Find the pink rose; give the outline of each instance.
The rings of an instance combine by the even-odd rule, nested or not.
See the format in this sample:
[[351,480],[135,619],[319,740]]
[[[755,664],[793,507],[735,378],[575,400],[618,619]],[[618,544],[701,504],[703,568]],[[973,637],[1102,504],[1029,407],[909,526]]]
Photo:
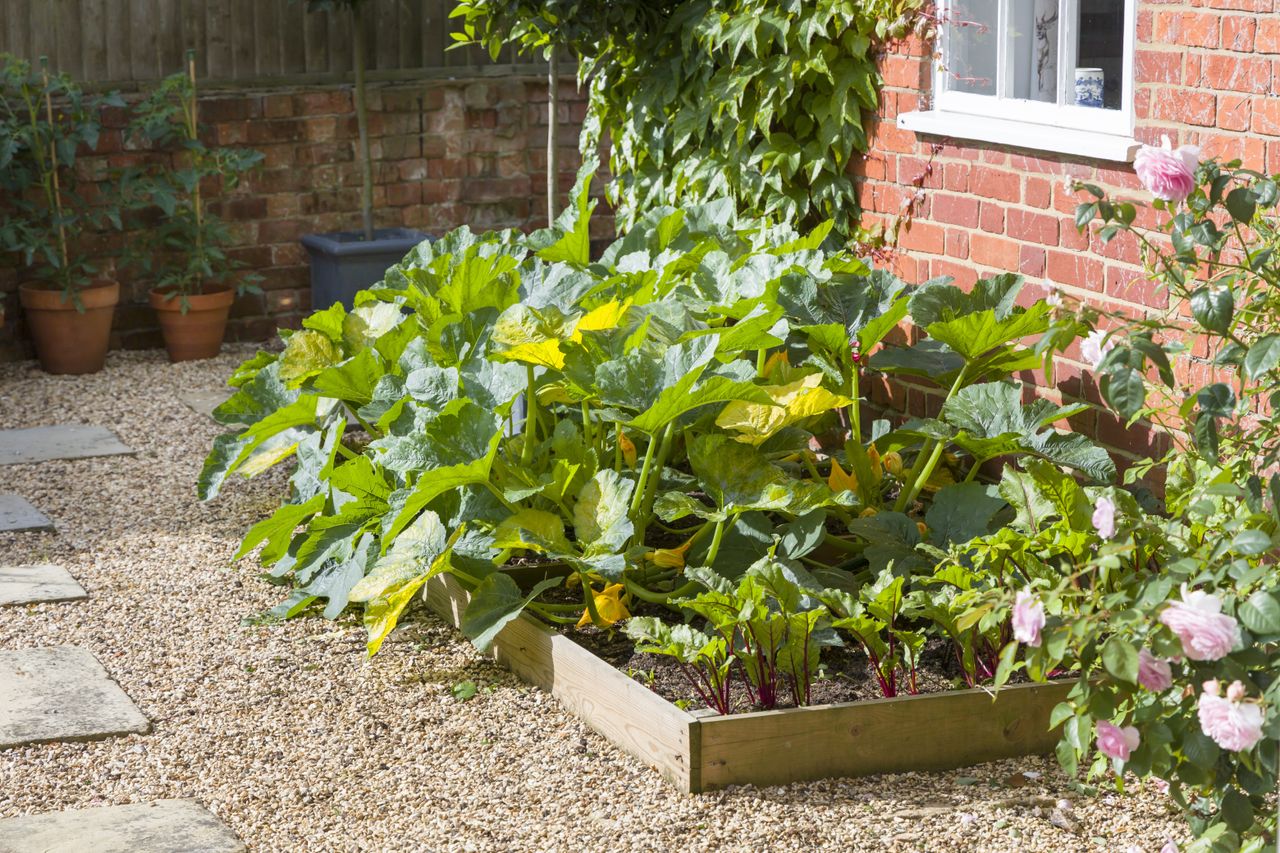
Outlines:
[[1221,613],[1222,603],[1218,597],[1199,590],[1187,591],[1185,584],[1182,591],[1182,601],[1170,603],[1160,614],[1159,619],[1180,638],[1185,656],[1191,660],[1206,661],[1217,660],[1228,654],[1241,640],[1239,625],[1233,617]]
[[1195,185],[1194,177],[1200,154],[1200,147],[1185,145],[1173,150],[1168,136],[1162,136],[1162,147],[1156,147],[1144,145],[1135,156],[1134,167],[1141,184],[1156,197],[1166,201],[1180,202],[1190,194]]
[[[1200,696],[1197,711],[1202,731],[1222,748],[1231,751],[1247,751],[1261,740],[1264,715],[1260,705],[1243,700],[1245,692],[1244,685],[1237,681],[1228,688],[1226,697],[1219,696],[1217,690],[1209,690],[1207,682],[1205,692]],[[1213,688],[1218,686],[1214,681]]]
[[1148,690],[1158,693],[1165,691],[1172,685],[1172,677],[1170,663],[1166,660],[1158,658],[1144,648],[1139,651],[1139,667],[1138,680],[1140,685]]
[[1098,329],[1089,333],[1080,345],[1080,351],[1082,358],[1090,364],[1094,370],[1097,370],[1106,354],[1115,346],[1115,342],[1108,340],[1109,332]]
[[1136,727],[1130,726],[1120,728],[1105,720],[1099,720],[1096,724],[1096,738],[1098,750],[1108,757],[1122,761],[1127,761],[1132,751],[1138,748],[1140,741],[1140,735]]
[[1030,592],[1025,590],[1017,593],[1013,610],[1012,621],[1014,637],[1017,641],[1033,647],[1038,647],[1041,643],[1041,631],[1045,623],[1045,614],[1043,604]]
[[1091,519],[1093,525],[1098,534],[1105,540],[1114,537],[1116,531],[1115,518],[1115,504],[1108,497],[1100,497],[1095,505],[1095,509]]

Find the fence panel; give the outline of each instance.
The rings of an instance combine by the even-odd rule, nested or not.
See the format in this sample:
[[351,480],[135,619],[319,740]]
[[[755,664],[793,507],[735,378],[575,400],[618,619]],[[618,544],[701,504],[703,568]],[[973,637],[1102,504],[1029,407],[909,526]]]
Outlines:
[[[33,60],[47,55],[53,67],[86,82],[122,85],[156,80],[181,68],[185,50],[196,49],[199,75],[215,83],[269,84],[274,80],[319,80],[345,78],[351,70],[353,29],[345,12],[306,13],[302,0],[1,0],[6,8],[0,15],[0,49]],[[390,75],[400,71],[463,72],[493,65],[484,51],[476,47],[451,50],[449,32],[460,25],[447,16],[457,0],[373,0],[367,4],[367,60],[374,75]],[[505,65],[536,64],[505,49],[498,63]]]

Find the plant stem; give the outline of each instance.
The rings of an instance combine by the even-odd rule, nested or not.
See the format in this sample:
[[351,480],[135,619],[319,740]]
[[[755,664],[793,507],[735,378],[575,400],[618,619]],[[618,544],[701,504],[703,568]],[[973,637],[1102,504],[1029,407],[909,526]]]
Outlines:
[[715,522],[712,541],[709,547],[705,562],[707,566],[713,565],[720,547],[724,531],[724,520]]
[[682,598],[697,590],[699,586],[696,582],[691,581],[666,593],[655,593],[640,586],[630,579],[624,578],[623,582],[628,592],[637,598],[650,603],[666,605],[673,599]]
[[537,422],[535,378],[533,365],[527,365],[527,390],[525,396],[526,413],[523,428],[523,441],[521,451],[521,463],[527,466],[531,463]]
[[[187,120],[187,136],[192,145],[189,154],[189,162],[195,177],[192,193],[192,210],[195,221],[195,258],[204,259],[203,206],[200,185],[200,173],[196,151],[199,138],[197,85],[195,51],[190,49],[187,53],[187,72],[190,85],[190,102],[183,107]],[[190,282],[193,291],[200,292],[203,288],[203,282]],[[187,307],[185,292],[181,297],[183,301],[182,309],[184,314]],[[376,434],[371,429],[369,434]]]
[[642,502],[643,496],[647,488],[649,474],[659,441],[658,436],[651,434],[638,480],[629,508],[629,514],[634,522]]
[[[905,485],[896,502],[894,509],[899,512],[905,512],[918,495],[930,478],[945,448],[945,444],[941,440],[931,439],[923,446],[908,475]],[[959,371],[943,403],[943,407],[963,385],[968,367],[967,362]]]
[[70,273],[66,232],[64,220],[56,144],[56,127],[53,110],[47,57],[41,57],[42,81],[44,89],[46,113],[50,131],[49,147],[50,151],[50,173],[52,181],[52,197],[57,218],[59,242],[59,255],[61,262],[61,270],[64,277],[64,284],[69,290],[70,282]]
[[661,480],[665,465],[670,455],[673,444],[672,436],[674,421],[669,423],[663,433],[656,459],[653,474],[650,481],[646,486],[646,491],[642,504],[637,527],[639,536],[638,541],[643,542],[645,532],[652,517],[652,509]]
[[366,28],[362,2],[355,2],[350,5],[353,22],[354,41],[353,58],[355,78],[355,102],[361,162],[362,191],[361,195],[364,239],[371,242],[374,238],[372,205],[373,177],[372,161],[368,128],[366,90]]

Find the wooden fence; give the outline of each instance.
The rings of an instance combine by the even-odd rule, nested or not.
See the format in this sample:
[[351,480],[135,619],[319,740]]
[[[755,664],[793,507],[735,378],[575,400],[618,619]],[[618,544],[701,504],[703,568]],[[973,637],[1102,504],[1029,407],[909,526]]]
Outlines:
[[[302,0],[0,0],[0,49],[33,60],[47,55],[53,67],[87,83],[121,86],[155,80],[180,69],[186,49],[197,50],[198,71],[208,82],[247,85],[343,79],[351,72],[353,31],[345,12],[306,13]],[[532,63],[508,50],[493,64],[486,52],[474,47],[446,50],[453,42],[448,32],[459,29],[458,20],[447,17],[457,0],[367,0],[369,65],[375,78],[418,72],[428,76],[506,73]]]

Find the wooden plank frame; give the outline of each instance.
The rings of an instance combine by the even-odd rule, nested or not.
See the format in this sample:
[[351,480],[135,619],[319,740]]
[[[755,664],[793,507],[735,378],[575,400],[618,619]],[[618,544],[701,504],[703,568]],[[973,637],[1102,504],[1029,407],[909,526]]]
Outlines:
[[[723,716],[707,711],[687,713],[526,613],[507,625],[494,641],[488,655],[528,683],[545,690],[613,744],[649,765],[681,792],[695,793],[744,784],[763,786],[834,777],[851,777],[894,772],[946,770],[1004,758],[1051,753],[1058,735],[1048,730],[1049,713],[1071,688],[1071,683],[1014,685],[1003,688],[994,702],[989,691],[978,689]],[[423,592],[429,608],[457,627],[471,597],[454,578],[443,574],[428,581]]]

